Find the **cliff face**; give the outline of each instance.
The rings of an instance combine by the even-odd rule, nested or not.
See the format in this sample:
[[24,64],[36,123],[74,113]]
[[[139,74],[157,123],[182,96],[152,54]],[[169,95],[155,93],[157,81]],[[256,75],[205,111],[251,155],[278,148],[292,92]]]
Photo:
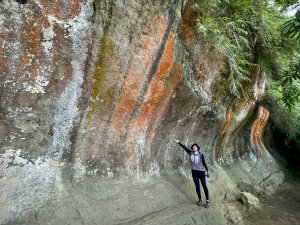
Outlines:
[[[225,60],[206,49],[197,36],[194,28],[195,16],[188,1],[125,1],[75,0],[70,2],[58,0],[50,1],[45,0],[23,1],[3,0],[0,4],[0,69],[1,101],[0,105],[1,189],[1,222],[13,221],[12,217],[24,216],[32,207],[37,209],[66,189],[68,179],[77,181],[92,177],[99,179],[113,178],[116,182],[121,178],[134,177],[139,180],[151,175],[168,174],[180,169],[183,174],[188,174],[189,165],[183,153],[171,138],[178,139],[187,144],[198,142],[210,165],[214,162],[217,177],[223,173],[218,165],[233,165],[228,171],[237,182],[241,173],[250,175],[243,182],[246,186],[254,183],[258,188],[276,185],[282,181],[283,174],[263,144],[263,129],[268,120],[268,110],[257,106],[257,101],[263,96],[266,79],[258,70],[253,72],[248,90],[248,97],[237,99],[228,93],[224,76]],[[217,193],[219,188],[213,187],[213,192]],[[272,179],[272,175],[277,173],[276,178]]]

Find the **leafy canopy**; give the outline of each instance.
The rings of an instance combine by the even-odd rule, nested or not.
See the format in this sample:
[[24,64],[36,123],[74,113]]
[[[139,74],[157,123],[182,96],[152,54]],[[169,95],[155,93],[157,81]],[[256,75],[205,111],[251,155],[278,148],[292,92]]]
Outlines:
[[[260,68],[270,69],[271,68],[262,64],[269,64],[263,61],[275,61],[270,57],[276,50],[281,47],[280,32],[278,32],[281,23],[278,21],[282,21],[279,16],[280,12],[276,8],[269,5],[269,1],[241,0],[228,0],[224,1],[218,0],[197,0],[193,6],[198,15],[197,26],[199,32],[207,41],[210,46],[229,63],[226,69],[231,93],[238,97],[244,94],[244,90],[243,85],[250,81],[251,72],[255,69]],[[272,62],[273,66],[277,63]]]
[[[267,0],[194,0],[193,8],[197,15],[197,22],[196,24],[201,43],[205,42],[208,49],[212,50],[216,54],[221,55],[227,63],[226,72],[227,81],[229,85],[230,92],[237,97],[247,94],[247,86],[251,87],[248,83],[251,79],[251,75],[258,72],[266,74],[268,81],[268,95],[279,103],[276,105],[281,108],[285,118],[292,118],[300,122],[300,103],[300,86],[299,82],[300,66],[300,56],[299,52],[300,34],[300,11],[292,19],[285,15],[286,8],[297,7],[300,5],[297,0],[275,0],[274,2]],[[300,123],[290,119],[287,119],[286,126],[278,125],[278,129],[282,130],[289,137],[296,137],[299,132]],[[270,115],[274,121],[280,121],[279,113]],[[296,129],[291,129],[290,134],[284,128],[289,124]],[[289,108],[289,112],[285,111]]]

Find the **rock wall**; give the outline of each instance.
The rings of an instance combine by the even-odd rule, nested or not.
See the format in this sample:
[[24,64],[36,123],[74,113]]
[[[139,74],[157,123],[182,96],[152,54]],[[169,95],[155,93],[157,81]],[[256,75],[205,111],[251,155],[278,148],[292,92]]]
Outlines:
[[[213,164],[217,175],[221,166],[233,165],[226,170],[235,182],[248,186],[255,185],[258,191],[270,185],[270,190],[283,180],[282,172],[263,144],[263,130],[268,118],[268,109],[258,108],[256,102],[263,96],[266,77],[258,71],[254,71],[247,98],[238,99],[228,93],[224,76],[225,60],[204,47],[194,28],[195,18],[190,1],[169,0],[155,1],[87,0],[61,1],[36,0],[26,1],[2,0],[0,4],[0,105],[0,182],[1,188],[0,221],[7,223],[28,214],[34,207],[36,211],[47,204],[48,200],[60,197],[68,185],[68,181],[79,181],[91,176],[98,179],[133,177],[139,180],[151,175],[168,174],[179,170],[188,177],[189,164],[184,154],[171,139],[180,139],[184,144],[199,143],[210,165]],[[273,179],[272,174],[280,174]]]

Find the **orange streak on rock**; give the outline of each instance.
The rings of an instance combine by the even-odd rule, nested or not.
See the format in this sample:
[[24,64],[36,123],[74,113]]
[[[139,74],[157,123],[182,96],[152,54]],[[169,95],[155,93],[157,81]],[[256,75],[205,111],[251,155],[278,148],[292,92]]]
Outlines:
[[229,104],[226,110],[225,117],[223,122],[219,129],[217,136],[215,140],[214,146],[212,152],[212,156],[213,160],[216,160],[219,155],[219,147],[218,145],[220,140],[224,140],[223,139],[226,134],[226,130],[227,132],[229,128],[233,121],[233,117],[232,104]]
[[137,132],[141,132],[146,126],[151,117],[154,116],[155,111],[158,107],[158,103],[163,99],[166,88],[165,84],[165,80],[169,74],[168,73],[171,67],[173,59],[174,41],[174,36],[170,35],[167,43],[165,51],[157,72],[153,77],[151,81],[148,89],[146,93],[145,100],[141,106],[141,110],[139,115],[133,120],[133,125],[137,130]]
[[[169,35],[166,46],[161,62],[156,73],[152,78],[149,85],[148,89],[144,97],[144,101],[141,105],[140,110],[137,115],[133,119],[130,125],[128,132],[127,146],[133,149],[137,149],[137,144],[141,144],[147,148],[148,148],[155,134],[158,124],[162,117],[165,111],[166,107],[173,92],[175,87],[177,86],[181,79],[182,75],[182,66],[175,63],[173,59],[174,42],[174,38],[172,34]],[[134,154],[133,153],[129,159],[129,162],[134,165],[138,156],[139,155]],[[147,153],[143,153],[147,155],[144,157],[150,157]]]
[[42,35],[42,28],[47,26],[48,28],[49,24],[46,18],[39,14],[35,14],[32,20],[32,21],[36,21],[36,23],[29,22],[25,25],[24,34],[23,32],[24,39],[23,37],[24,43],[24,52],[23,52],[19,67],[19,71],[22,73],[25,70],[29,71],[32,78],[33,77],[37,75],[38,75],[43,59],[43,52],[41,44],[43,36]]
[[[111,119],[111,130],[115,140],[119,139],[121,135],[125,134],[130,118],[138,99],[141,90],[143,85],[146,80],[146,76],[151,64],[153,60],[152,56],[162,39],[166,30],[167,22],[164,18],[157,23],[156,27],[159,27],[159,34],[154,33],[150,35],[142,35],[142,38],[139,43],[142,47],[135,50],[135,57],[131,66],[122,85],[122,91],[117,104],[116,104],[114,112]],[[165,67],[170,67],[170,65],[165,65]],[[154,32],[158,30],[149,30]],[[158,34],[160,39],[156,38]],[[168,54],[172,54],[170,51]]]
[[[141,104],[140,111],[137,112],[137,116],[132,114],[135,108],[142,89],[145,84],[152,63],[161,43],[167,27],[167,22],[164,18],[157,22],[153,20],[156,24],[154,27],[159,29],[147,29],[150,33],[141,34],[141,39],[137,41],[133,53],[133,59],[130,68],[122,85],[121,93],[113,114],[111,118],[111,124],[108,132],[110,142],[118,143],[125,134],[128,134],[126,142],[127,148],[132,150],[129,154],[126,164],[132,169],[135,169],[138,157],[135,151],[137,142],[136,141],[137,135],[140,130],[135,128],[139,124],[138,120],[145,120],[141,118],[146,116],[146,120],[150,118],[155,108],[159,104],[162,97],[159,93],[165,91],[164,80],[167,76],[172,64],[174,39],[172,35],[169,38],[162,60],[156,73],[151,80],[145,97],[146,101]],[[145,126],[144,122],[142,121],[141,127]]]
[[259,108],[258,116],[251,129],[251,146],[253,149],[257,149],[261,151],[267,150],[266,149],[262,140],[263,130],[268,120],[269,116],[269,112],[266,108],[262,107]]
[[227,107],[224,119],[222,124],[221,124],[215,139],[214,142],[214,146],[213,148],[212,153],[213,161],[217,159],[223,154],[222,149],[226,146],[231,143],[231,138],[236,129],[245,121],[250,111],[254,107],[255,103],[254,102],[247,99],[246,99],[241,102],[236,103],[236,100],[233,100]]
[[167,25],[167,20],[165,19],[161,19],[159,22],[158,26],[159,30],[159,39],[160,41],[163,37],[165,33]]
[[4,43],[3,38],[1,33],[0,35],[0,77],[3,76],[5,71],[6,71],[7,67],[7,63],[5,55],[5,51],[6,51],[4,47]]
[[143,49],[144,47],[143,55],[143,59],[147,59],[149,57],[148,53],[150,48],[151,42],[150,38],[145,38],[143,42]]
[[164,92],[161,93],[161,100],[158,105],[158,106],[148,124],[149,124],[149,129],[148,127],[146,139],[148,143],[151,143],[153,138],[154,138],[156,129],[159,122],[164,113],[172,94],[174,90],[182,78],[182,72],[183,70],[182,65],[173,64],[172,68],[170,72],[170,79],[166,80],[165,82],[165,86],[167,87]]
[[186,8],[185,13],[184,11],[183,22],[181,28],[181,34],[183,39],[186,44],[190,45],[192,41],[195,32],[196,18],[197,18],[194,11],[191,6],[192,6],[190,2],[189,4]]
[[226,110],[225,118],[224,119],[223,123],[220,128],[219,133],[220,135],[224,135],[226,131],[232,122],[233,120],[233,114],[232,110],[231,105],[229,105]]
[[[69,34],[68,30],[63,28],[60,26],[55,26],[53,30],[54,31],[55,35],[53,39],[53,49],[52,56],[53,62],[55,62],[53,71],[53,75],[59,75],[57,76],[51,76],[51,78],[48,87],[47,86],[46,91],[48,90],[52,93],[56,93],[60,94],[64,89],[64,88],[71,79],[73,70],[72,71],[72,66],[70,62],[72,61],[72,55],[63,48],[62,49],[62,45],[67,45],[70,49],[72,45],[72,41],[69,35]],[[63,69],[63,76],[60,76],[61,72],[59,72]],[[56,62],[59,62],[59,65],[56,64]]]
[[[148,60],[150,60],[150,63],[153,62],[154,56],[151,54],[153,49],[157,48],[161,42],[162,39],[166,31],[167,26],[167,22],[165,19],[161,19],[157,24],[156,27],[158,27],[158,30],[155,31],[159,33],[152,34],[148,35],[150,34],[141,35],[140,43],[137,45],[135,51],[136,55],[141,56],[141,58],[140,60],[144,63]],[[151,31],[151,28],[145,28],[146,31],[149,30]]]
[[119,101],[115,108],[115,110],[111,120],[112,121],[111,128],[116,136],[117,137],[118,137],[126,132],[125,131],[126,125],[130,117],[130,115],[134,109],[142,84],[143,80],[142,79],[138,79],[139,75],[131,71],[125,79],[123,84],[123,88],[121,96]]
[[80,0],[64,1],[66,0],[41,0],[41,3],[47,15],[51,15],[60,20],[63,20],[70,19],[76,16],[78,13],[80,9]]

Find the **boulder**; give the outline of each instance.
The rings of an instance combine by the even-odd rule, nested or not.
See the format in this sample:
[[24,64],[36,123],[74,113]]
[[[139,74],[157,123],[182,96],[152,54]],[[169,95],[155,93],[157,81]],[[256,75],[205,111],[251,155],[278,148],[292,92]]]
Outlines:
[[243,205],[246,205],[252,208],[255,207],[253,208],[258,208],[259,206],[259,199],[252,194],[248,192],[240,192],[240,199]]

